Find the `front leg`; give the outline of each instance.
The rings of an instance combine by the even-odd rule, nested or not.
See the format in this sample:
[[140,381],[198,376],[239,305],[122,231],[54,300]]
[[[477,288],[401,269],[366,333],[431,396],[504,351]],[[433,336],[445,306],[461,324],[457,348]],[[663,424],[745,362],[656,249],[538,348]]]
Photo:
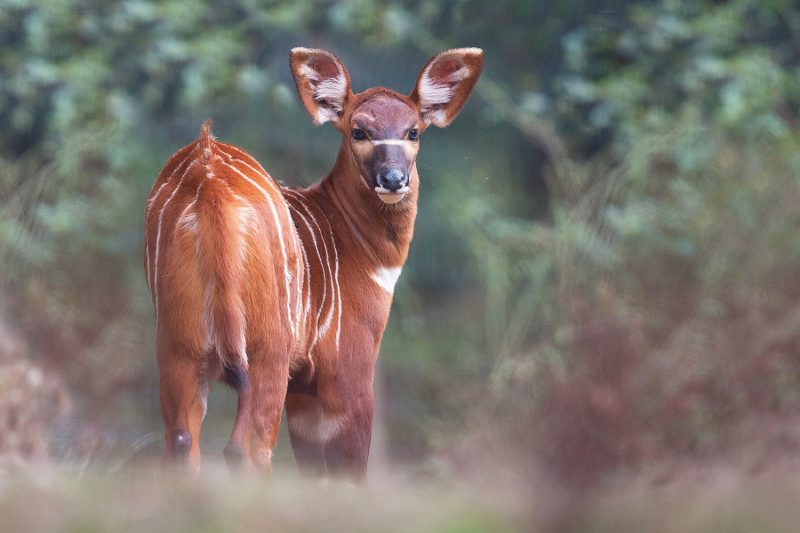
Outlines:
[[308,395],[296,394],[287,395],[286,408],[291,441],[298,469],[302,475],[312,477],[329,476],[363,482],[366,477],[366,468],[370,446],[372,419],[374,404],[371,386],[358,399],[351,398],[339,390],[334,394],[329,393],[326,397],[327,403],[323,403],[319,398]]
[[368,383],[362,384],[358,391],[347,400],[346,410],[337,431],[327,442],[325,446],[325,455],[329,476],[350,479],[358,483],[366,482],[367,464],[370,450],[372,426],[374,409],[374,395],[372,387],[372,379]]
[[291,442],[298,469],[301,475],[309,477],[322,477],[326,474],[325,453],[326,420],[318,398],[309,394],[296,394],[288,393],[286,399],[285,406]]
[[319,354],[316,372],[316,393],[319,400],[320,414],[316,435],[323,447],[327,475],[347,479],[357,483],[366,482],[368,457],[370,449],[375,402],[373,388],[374,371],[381,337],[370,327],[365,327],[365,321],[357,321],[342,331],[342,349],[328,345]]

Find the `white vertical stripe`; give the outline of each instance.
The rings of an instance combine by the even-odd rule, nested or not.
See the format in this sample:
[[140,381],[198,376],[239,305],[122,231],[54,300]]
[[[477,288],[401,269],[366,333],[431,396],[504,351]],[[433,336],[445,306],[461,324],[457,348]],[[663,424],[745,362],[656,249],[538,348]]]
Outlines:
[[[295,316],[296,324],[295,328],[299,333],[301,326],[302,304],[302,281],[300,275],[302,271],[301,262],[302,260],[301,253],[304,254],[304,251],[300,252],[298,249],[302,250],[302,246],[299,242],[299,237],[295,239],[295,275],[294,277],[296,289],[296,297]],[[284,197],[283,201],[287,206],[287,214],[291,223],[295,224],[291,216],[288,212],[288,204]],[[303,320],[302,325],[304,325],[304,316],[302,319]]]
[[151,283],[150,254],[149,251],[149,244],[148,233],[146,228],[147,224],[147,218],[145,218],[144,246],[145,248],[145,258],[146,280],[149,292],[152,296],[153,290]]
[[283,231],[278,214],[273,201],[265,189],[264,189],[244,173],[234,166],[222,160],[221,163],[227,166],[238,174],[262,192],[269,205],[276,228],[282,257],[284,266],[284,277],[286,297],[287,316],[292,334],[296,335],[296,329],[292,317],[290,298],[291,298],[290,281],[291,276],[288,265],[288,257],[286,252],[286,248],[283,236]]
[[[324,324],[320,328],[320,318],[327,299],[327,288],[329,275],[332,281],[333,276],[329,264],[330,257],[322,231],[314,216],[305,204],[301,195],[295,191],[288,189],[284,189],[283,193],[288,193],[291,197],[295,198],[311,220],[312,220],[319,233],[326,259],[322,259],[315,235],[305,216],[298,212],[304,221],[314,242],[314,245],[320,262],[320,266],[323,276],[323,287],[321,300],[317,312],[317,319],[315,327],[315,336],[309,349],[310,352],[316,345],[319,339],[326,332],[328,326]],[[331,305],[326,322],[330,321],[335,303],[333,299],[335,295],[333,292],[333,283],[332,282],[331,297]]]
[[194,165],[198,163],[196,159],[187,165],[177,185],[171,194],[162,206],[159,215],[155,249],[154,268],[154,273],[153,277],[154,283],[154,290],[153,290],[155,306],[156,320],[158,323],[159,312],[158,289],[158,270],[159,262],[160,240],[162,231],[163,217],[165,210],[180,188],[190,168]]
[[[323,286],[321,303],[317,310],[316,316],[316,320],[314,324],[314,336],[307,350],[309,360],[311,360],[314,349],[319,339],[319,326],[323,304],[326,298],[326,288],[327,284],[324,263],[313,230],[304,215],[293,206],[290,206],[302,219],[307,228],[313,242],[314,246],[319,262],[322,273],[322,280]],[[309,307],[310,305],[310,293],[311,289],[310,278],[310,266],[309,269]]]
[[[311,302],[311,271],[309,259],[301,239],[300,247],[302,252],[305,265],[306,275],[305,307],[303,313],[303,323],[308,329],[308,314],[310,310]],[[287,204],[290,210],[300,217],[307,228],[310,235],[314,241],[314,245],[321,264],[321,256],[317,247],[315,238],[312,230],[307,220],[295,207],[289,204],[287,199]],[[313,346],[308,349],[307,356],[313,366],[312,353]],[[318,310],[316,323],[314,327],[315,332],[318,325],[320,316],[320,310]]]
[[[329,278],[331,279],[331,304],[324,323],[318,329],[317,336],[321,338],[328,330],[333,318],[336,302],[336,287],[333,282],[334,274],[330,263],[331,258],[324,235],[319,224],[307,206],[302,195],[294,191],[292,191],[299,202],[311,219],[319,232],[326,258],[324,264],[322,265],[323,269],[327,266]],[[320,309],[323,309],[322,303]]]
[[[192,150],[191,149],[184,159],[175,167],[170,175],[159,187],[149,200],[146,207],[145,218],[145,226],[147,226],[149,222],[150,212],[152,207],[166,185],[171,182],[173,177],[177,175],[178,169],[187,162],[191,155]],[[145,244],[146,266],[146,272],[148,287],[152,296],[154,293],[154,281],[151,275],[153,266],[152,268],[150,264],[150,253],[147,227],[145,227]],[[170,164],[168,160],[167,165]]]
[[336,289],[338,310],[337,323],[337,330],[335,340],[336,347],[338,351],[340,341],[341,331],[342,300],[342,297],[339,282],[339,269],[338,250],[337,250],[334,236],[332,226],[328,220],[328,226],[329,226],[331,242],[334,251],[335,269],[335,273],[334,277]]
[[[306,288],[305,293],[305,304],[303,312],[303,322],[304,326],[308,327],[307,321],[308,313],[310,309],[311,285],[311,271],[308,256],[302,240],[298,239],[300,242],[300,248],[302,252],[303,260],[305,267],[306,274],[305,283]],[[288,206],[296,212],[292,205]]]
[[[277,185],[266,170],[255,160],[258,169],[245,160],[240,158],[235,158],[230,154],[225,152],[224,148],[229,148],[240,155],[252,159],[252,156],[235,146],[231,145],[223,146],[217,145],[221,152],[228,156],[232,163],[234,161],[241,163],[249,168],[266,182],[272,189],[280,194],[283,200],[282,189]],[[297,283],[297,276],[294,276],[294,284],[297,288],[295,296],[295,307],[296,315],[295,320],[294,331],[299,331],[299,327],[301,300],[301,291],[302,287]],[[295,267],[299,273],[299,254],[297,249],[299,245],[298,238],[293,239],[294,249],[296,256]],[[284,199],[282,207],[286,216],[287,220],[292,221],[291,216],[288,209],[288,205]],[[291,294],[287,293],[287,299],[291,298]],[[291,272],[287,270],[287,275],[291,276]]]
[[186,229],[196,229],[196,227],[192,228],[189,227],[192,216],[194,214],[194,223],[196,226],[197,217],[197,213],[190,213],[195,207],[198,200],[201,189],[208,179],[208,177],[201,182],[197,189],[197,192],[193,200],[188,204],[186,206],[177,220],[176,228],[186,227]]

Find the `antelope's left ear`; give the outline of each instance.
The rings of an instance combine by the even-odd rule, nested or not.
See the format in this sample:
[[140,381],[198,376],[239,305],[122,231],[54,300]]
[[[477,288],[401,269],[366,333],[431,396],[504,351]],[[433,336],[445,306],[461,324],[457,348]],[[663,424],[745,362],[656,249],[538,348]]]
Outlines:
[[417,80],[415,89],[409,97],[419,106],[421,118],[426,125],[432,123],[439,127],[447,127],[462,109],[481,73],[483,66],[483,51],[479,48],[460,48],[445,51],[433,57],[422,70]]
[[315,124],[319,125],[329,121],[337,122],[350,95],[350,82],[349,75],[343,63],[333,54],[325,50],[304,48],[293,48],[290,53],[290,66],[299,96]]

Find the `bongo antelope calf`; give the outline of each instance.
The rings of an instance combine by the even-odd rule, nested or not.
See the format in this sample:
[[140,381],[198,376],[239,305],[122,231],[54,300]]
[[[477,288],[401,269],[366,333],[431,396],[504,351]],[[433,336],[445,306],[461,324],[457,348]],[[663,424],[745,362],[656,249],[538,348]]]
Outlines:
[[288,189],[278,184],[253,157],[237,147],[215,140],[206,121],[197,140],[171,156],[152,188],[145,214],[145,263],[148,286],[155,306],[161,405],[165,426],[165,458],[185,461],[196,470],[200,459],[200,433],[210,381],[220,378],[238,392],[237,414],[225,454],[229,466],[254,466],[269,470],[282,412],[285,406],[293,449],[301,472],[365,478],[374,406],[373,385],[374,368],[395,285],[408,252],[416,216],[419,179],[415,163],[421,134],[430,124],[445,128],[462,109],[483,68],[483,52],[476,48],[453,49],[438,54],[424,66],[409,97],[379,86],[354,95],[348,72],[336,55],[321,49],[294,48],[290,55],[290,66],[300,98],[316,125],[330,121],[343,137],[333,170],[317,184],[306,189]]

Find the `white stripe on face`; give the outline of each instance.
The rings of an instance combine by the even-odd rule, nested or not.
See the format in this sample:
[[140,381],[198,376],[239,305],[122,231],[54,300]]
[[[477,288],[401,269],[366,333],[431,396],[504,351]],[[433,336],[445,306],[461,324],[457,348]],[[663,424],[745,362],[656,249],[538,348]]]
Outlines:
[[371,141],[373,145],[396,145],[403,146],[409,141],[401,139],[387,139],[383,140],[373,140]]

